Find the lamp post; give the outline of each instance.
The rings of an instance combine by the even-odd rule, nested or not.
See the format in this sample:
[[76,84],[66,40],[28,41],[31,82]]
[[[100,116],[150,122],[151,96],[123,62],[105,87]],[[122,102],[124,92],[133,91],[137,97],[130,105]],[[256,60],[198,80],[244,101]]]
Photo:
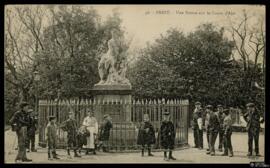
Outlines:
[[36,87],[35,88],[35,99],[36,97],[35,104],[35,111],[37,114],[38,108],[38,83],[40,80],[40,76],[38,71],[35,71],[34,74],[34,79]]

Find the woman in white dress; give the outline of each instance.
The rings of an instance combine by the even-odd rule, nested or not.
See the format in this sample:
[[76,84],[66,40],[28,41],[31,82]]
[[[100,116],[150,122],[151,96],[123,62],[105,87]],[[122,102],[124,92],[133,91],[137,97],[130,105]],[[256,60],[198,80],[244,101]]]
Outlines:
[[95,149],[95,139],[97,135],[98,131],[98,123],[95,117],[94,116],[94,112],[92,112],[89,110],[88,109],[87,116],[84,118],[82,126],[83,125],[86,126],[87,130],[90,132],[90,136],[88,137],[87,138],[87,145],[84,147],[88,150],[86,150],[86,154],[90,153],[89,152],[89,150],[93,150],[93,154],[96,154]]

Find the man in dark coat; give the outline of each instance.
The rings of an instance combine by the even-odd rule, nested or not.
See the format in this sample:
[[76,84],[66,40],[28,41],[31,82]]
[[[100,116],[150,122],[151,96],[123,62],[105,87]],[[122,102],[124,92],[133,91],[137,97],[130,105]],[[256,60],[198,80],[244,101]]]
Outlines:
[[[175,131],[173,123],[170,120],[170,114],[166,109],[165,112],[163,114],[164,119],[163,119],[160,130],[161,134],[161,145],[164,149],[164,160],[169,161],[170,159],[175,160],[177,159],[172,156],[172,150],[174,149],[175,137]],[[169,152],[169,156],[167,158],[167,151]]]
[[35,148],[35,136],[37,128],[38,117],[37,119],[37,117],[32,109],[31,109],[28,111],[30,120],[30,124],[27,128],[27,146],[26,144],[28,151],[29,153],[30,151],[30,147],[32,152],[37,152],[37,150]]
[[68,146],[67,149],[68,156],[71,158],[70,153],[70,149],[73,148],[74,152],[74,157],[80,157],[82,156],[78,155],[77,150],[78,147],[77,142],[77,133],[78,129],[77,124],[75,120],[75,117],[73,112],[69,112],[69,118],[65,121],[64,121],[60,127],[65,131],[67,131]]
[[224,132],[223,137],[224,135],[223,139],[224,147],[224,154],[223,152],[222,156],[228,156],[228,152],[230,153],[229,156],[230,157],[234,156],[233,155],[233,150],[231,141],[232,129],[232,121],[230,113],[228,109],[226,109],[225,111],[224,109],[225,118],[224,116],[223,126],[222,128]]
[[195,104],[195,108],[193,113],[192,126],[193,130],[194,142],[195,146],[193,147],[201,149],[203,148],[203,131],[202,126],[203,122],[202,119],[203,111],[201,107],[201,103],[200,102],[196,102]]
[[255,150],[256,156],[260,156],[259,151],[259,141],[260,123],[264,123],[264,119],[263,115],[259,115],[261,114],[255,109],[255,104],[253,103],[249,103],[246,105],[247,109],[247,113],[244,114],[244,119],[245,119],[247,123],[248,139],[248,152],[247,156],[252,156],[253,148],[253,138],[255,142]]
[[112,123],[111,119],[109,115],[104,115],[104,119],[101,125],[100,130],[99,140],[100,142],[99,147],[102,146],[103,152],[109,152],[108,147],[108,143],[110,135],[110,131],[113,126]]
[[222,152],[223,144],[223,136],[224,132],[223,125],[223,121],[225,117],[224,112],[223,114],[223,109],[222,105],[218,105],[217,107],[217,111],[216,113],[218,117],[220,125],[219,132],[218,131],[219,139],[219,145],[218,147],[220,152]]
[[15,162],[31,162],[32,160],[27,158],[26,153],[26,144],[27,132],[27,128],[30,124],[30,121],[29,116],[27,113],[29,104],[25,102],[22,102],[20,105],[20,110],[15,113],[12,117],[9,122],[11,123],[14,131],[16,131],[16,132],[18,139],[18,147],[19,147],[17,156],[16,157]]
[[207,154],[211,154],[211,156],[214,156],[215,154],[215,143],[219,129],[219,124],[220,126],[219,122],[218,117],[213,111],[213,106],[211,105],[207,105],[206,108],[209,112],[209,122],[208,127],[210,134],[209,140],[210,142],[210,151],[207,152]]
[[148,156],[154,156],[151,152],[151,145],[154,144],[155,144],[155,132],[154,128],[150,122],[149,121],[149,116],[148,114],[144,114],[144,121],[141,123],[138,134],[137,143],[138,145],[142,145],[142,151],[141,156],[144,156],[144,150],[147,145],[148,152]]

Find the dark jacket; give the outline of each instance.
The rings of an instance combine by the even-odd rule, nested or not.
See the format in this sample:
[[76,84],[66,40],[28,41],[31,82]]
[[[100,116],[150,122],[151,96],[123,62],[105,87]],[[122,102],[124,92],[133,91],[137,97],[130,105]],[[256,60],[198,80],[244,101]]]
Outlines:
[[260,115],[258,111],[256,109],[253,113],[249,112],[248,112],[244,114],[244,118],[247,123],[247,125],[246,129],[248,130],[253,129],[258,129],[259,131],[260,127]]
[[104,141],[105,141],[109,140],[110,132],[111,127],[112,129],[112,125],[111,121],[107,120],[104,120],[102,124],[101,125],[100,131],[99,140]]
[[28,136],[35,136],[35,133],[37,129],[38,120],[35,116],[31,116],[29,117],[30,121],[30,124],[27,128],[27,132]]
[[9,120],[11,121],[9,121],[12,126],[12,130],[15,131],[17,131],[21,129],[19,128],[26,126],[26,127],[30,126],[30,120],[29,115],[28,113],[23,111],[24,110],[20,110],[20,111],[15,112],[11,119]]
[[137,143],[139,145],[151,144],[155,144],[156,141],[155,136],[155,132],[154,128],[150,122],[142,122],[140,126],[138,134]]
[[218,132],[219,130],[220,125],[218,117],[215,113],[210,113],[209,122],[209,123],[208,127],[210,132]]
[[198,129],[199,128],[198,121],[199,118],[202,118],[203,114],[203,109],[201,108],[202,109],[197,110],[199,109],[194,109],[192,120],[192,123],[193,129]]
[[170,121],[162,121],[161,128],[160,127],[161,140],[161,144],[163,147],[168,146],[174,146],[175,136],[175,132],[173,123]]
[[78,129],[76,121],[73,119],[68,119],[62,123],[60,127],[65,131],[67,131],[67,135],[68,141],[74,141],[76,142],[77,133]]
[[87,145],[87,137],[91,136],[90,135],[90,132],[88,130],[81,127],[78,132],[77,137],[78,146],[81,147],[84,145]]

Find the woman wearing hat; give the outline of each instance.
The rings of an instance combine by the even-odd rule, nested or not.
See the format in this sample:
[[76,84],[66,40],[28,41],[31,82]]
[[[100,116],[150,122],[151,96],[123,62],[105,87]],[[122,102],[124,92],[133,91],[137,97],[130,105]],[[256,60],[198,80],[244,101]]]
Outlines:
[[138,145],[142,145],[142,151],[141,155],[144,156],[144,149],[147,145],[148,152],[148,156],[154,156],[151,152],[151,145],[155,143],[155,133],[154,128],[150,122],[149,116],[148,114],[144,114],[144,121],[141,123],[138,134],[137,143]]
[[100,146],[102,146],[103,152],[109,152],[108,147],[108,143],[110,135],[110,131],[113,126],[112,124],[111,117],[107,114],[103,116],[103,121],[100,128],[99,139],[100,143],[98,148],[100,148]]
[[94,112],[90,111],[90,109],[88,109],[87,116],[84,118],[83,123],[82,125],[86,126],[87,130],[90,132],[90,136],[87,139],[87,143],[86,147],[87,149],[86,154],[88,154],[90,150],[94,150],[93,151],[94,156],[96,153],[95,149],[96,149],[95,141],[98,131],[98,123],[95,117],[94,116]]
[[[174,149],[175,133],[174,125],[173,124],[170,120],[170,114],[166,109],[165,112],[163,114],[163,119],[160,130],[161,132],[161,145],[164,149],[164,160],[168,161],[171,160],[169,159],[176,160],[172,155],[172,150]],[[169,152],[169,156],[167,158],[167,152]]]

